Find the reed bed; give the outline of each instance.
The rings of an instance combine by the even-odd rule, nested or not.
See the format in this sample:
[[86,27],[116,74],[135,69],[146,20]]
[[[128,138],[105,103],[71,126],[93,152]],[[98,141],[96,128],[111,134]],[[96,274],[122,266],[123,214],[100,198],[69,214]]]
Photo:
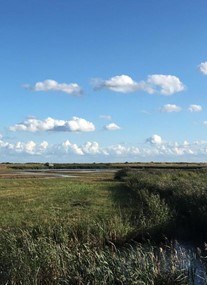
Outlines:
[[[35,236],[33,232],[19,230],[14,233],[3,230],[0,235],[0,284],[15,285],[19,284],[30,285],[55,285],[59,284],[78,285],[95,285],[99,284],[103,285],[122,284],[131,285],[135,284],[144,285],[173,285],[178,284],[185,285],[190,284],[194,285],[198,278],[197,275],[202,263],[203,269],[205,265],[199,256],[194,255],[189,251],[185,250],[177,245],[171,245],[156,247],[149,245],[142,245],[138,243],[126,244],[123,248],[118,248],[112,243],[102,248],[96,247],[89,243],[77,243],[78,237],[69,240],[67,233],[62,236],[62,240],[55,241],[54,236],[42,233]],[[200,284],[206,284],[207,278],[203,275]]]

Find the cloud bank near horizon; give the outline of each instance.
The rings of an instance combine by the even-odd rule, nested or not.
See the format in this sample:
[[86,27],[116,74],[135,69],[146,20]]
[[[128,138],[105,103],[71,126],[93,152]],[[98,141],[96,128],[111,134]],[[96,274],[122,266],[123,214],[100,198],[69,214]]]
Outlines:
[[120,161],[143,161],[159,160],[161,159],[165,161],[171,160],[178,161],[183,158],[189,158],[194,160],[198,157],[207,156],[207,141],[195,141],[191,143],[187,141],[181,143],[177,142],[170,142],[163,140],[161,136],[155,134],[145,140],[145,143],[139,146],[131,146],[124,144],[116,144],[103,147],[96,141],[88,141],[81,145],[77,145],[69,140],[66,140],[58,144],[50,144],[46,140],[39,143],[32,141],[24,142],[18,141],[14,143],[8,143],[2,136],[0,139],[0,152],[4,158],[8,153],[13,157],[20,158],[22,154],[31,159],[37,157],[41,157],[42,160],[46,160],[51,157],[53,161],[58,160],[63,155],[66,161],[72,157],[78,161],[78,157],[86,157],[83,159],[88,160],[93,159],[93,161],[112,161],[117,159]]

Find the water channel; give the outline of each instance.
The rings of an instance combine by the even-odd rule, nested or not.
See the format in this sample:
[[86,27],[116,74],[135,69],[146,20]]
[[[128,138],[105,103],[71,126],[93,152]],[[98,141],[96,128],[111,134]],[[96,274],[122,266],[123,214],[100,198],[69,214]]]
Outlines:
[[50,178],[55,177],[77,177],[82,173],[104,173],[111,172],[109,173],[114,173],[118,170],[110,169],[42,169],[38,170],[30,169],[26,169],[28,170],[16,171],[15,170],[14,174],[25,175],[33,175],[42,176]]

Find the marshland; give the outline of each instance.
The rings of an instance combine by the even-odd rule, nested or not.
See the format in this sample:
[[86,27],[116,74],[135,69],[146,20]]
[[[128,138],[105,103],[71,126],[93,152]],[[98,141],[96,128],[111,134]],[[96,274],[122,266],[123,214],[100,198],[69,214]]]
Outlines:
[[[136,284],[156,285],[190,284],[194,285],[206,284],[207,280],[206,274],[207,270],[205,241],[207,241],[207,170],[206,165],[166,164],[127,164],[87,165],[78,165],[87,171],[79,171],[78,166],[60,165],[22,165],[4,164],[0,168],[0,284],[50,285],[59,284]],[[89,168],[95,169],[89,172]]]

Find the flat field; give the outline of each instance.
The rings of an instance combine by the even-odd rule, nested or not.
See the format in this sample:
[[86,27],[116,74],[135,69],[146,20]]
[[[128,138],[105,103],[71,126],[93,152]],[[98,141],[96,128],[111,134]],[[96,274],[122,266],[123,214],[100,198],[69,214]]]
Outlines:
[[83,220],[87,221],[100,216],[104,217],[114,215],[117,210],[114,206],[114,192],[123,187],[122,183],[113,181],[114,173],[107,172],[103,173],[71,173],[72,177],[57,177],[45,174],[44,175],[34,174],[28,174],[12,172],[0,172],[0,227],[29,227],[60,222],[73,223]]

